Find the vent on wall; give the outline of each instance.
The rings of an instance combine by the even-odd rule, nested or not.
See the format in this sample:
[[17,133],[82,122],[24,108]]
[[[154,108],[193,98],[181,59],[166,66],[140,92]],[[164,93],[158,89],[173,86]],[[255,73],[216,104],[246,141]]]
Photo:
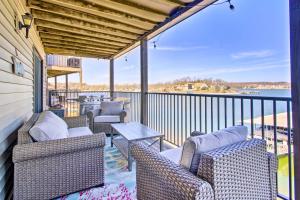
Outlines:
[[16,75],[21,76],[23,77],[25,72],[23,63],[19,61],[16,57],[12,56],[13,66],[13,71]]

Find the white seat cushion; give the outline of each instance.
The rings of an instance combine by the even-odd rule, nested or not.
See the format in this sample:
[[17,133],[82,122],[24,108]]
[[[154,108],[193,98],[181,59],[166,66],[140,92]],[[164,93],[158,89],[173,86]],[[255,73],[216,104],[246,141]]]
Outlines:
[[75,127],[77,128],[72,128],[68,129],[69,137],[68,135],[69,139],[71,137],[77,137],[82,136],[93,135],[92,131],[87,127]]
[[118,115],[99,115],[101,116],[97,116],[94,118],[94,122],[109,123],[119,123],[120,121],[120,116]]
[[209,151],[239,142],[247,140],[248,130],[246,126],[235,126],[227,128],[215,132],[203,135],[198,136],[190,137],[184,142],[182,154],[180,164],[185,167],[191,172],[195,174],[197,173],[198,168],[201,156],[201,154]]
[[182,147],[180,147],[178,148],[171,149],[164,151],[160,152],[160,154],[172,161],[177,164],[180,164],[180,161],[182,153]]
[[68,137],[68,133],[67,124],[64,122],[65,121],[50,111],[46,111],[42,113],[41,113],[38,120],[30,130],[29,132],[32,137],[33,137],[35,141],[43,141],[59,139],[67,138]]

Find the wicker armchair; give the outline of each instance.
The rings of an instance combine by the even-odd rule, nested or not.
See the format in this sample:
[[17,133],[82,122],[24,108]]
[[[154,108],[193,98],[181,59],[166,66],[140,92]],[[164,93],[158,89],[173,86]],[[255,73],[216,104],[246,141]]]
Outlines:
[[125,110],[122,110],[119,114],[118,116],[119,120],[110,122],[96,122],[95,119],[98,116],[103,116],[101,112],[101,109],[93,109],[95,110],[90,110],[87,114],[89,121],[89,126],[91,130],[95,133],[101,132],[110,133],[114,130],[112,129],[111,124],[114,123],[124,123],[124,118],[125,120],[126,114],[127,114]]
[[276,157],[272,154],[267,153],[265,140],[253,139],[252,140],[241,142],[221,148],[205,153],[201,158],[197,176],[189,172],[189,171],[158,153],[140,143],[132,144],[132,154],[136,160],[137,164],[137,195],[138,199],[156,200],[168,200],[179,199],[192,200],[196,199],[207,200],[239,199],[248,200],[257,199],[266,200],[268,199],[275,200],[277,195],[276,184],[277,161]]
[[[51,199],[57,197],[71,193],[88,188],[104,184],[104,156],[105,134],[99,134],[77,137],[55,140],[40,142],[34,142],[28,133],[30,129],[38,119],[39,114],[35,114],[18,130],[18,143],[13,150],[14,174],[14,199],[31,200]],[[65,118],[66,123],[68,124],[69,128],[87,126],[87,120],[84,116],[80,117]]]

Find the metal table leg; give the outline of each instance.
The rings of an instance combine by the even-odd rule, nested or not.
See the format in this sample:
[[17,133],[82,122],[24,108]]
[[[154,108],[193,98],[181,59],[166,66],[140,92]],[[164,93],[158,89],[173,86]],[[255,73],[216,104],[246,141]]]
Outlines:
[[111,147],[113,147],[113,132],[111,130]]
[[163,149],[163,137],[164,136],[160,137],[160,153]]

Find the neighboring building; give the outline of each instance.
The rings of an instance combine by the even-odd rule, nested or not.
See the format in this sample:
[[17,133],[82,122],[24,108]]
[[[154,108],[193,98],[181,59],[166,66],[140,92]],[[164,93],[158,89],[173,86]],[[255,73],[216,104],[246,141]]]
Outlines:
[[[68,74],[79,73],[80,77],[80,86],[82,87],[83,80],[82,77],[82,59],[77,57],[68,56],[56,55],[49,55],[49,53],[46,57],[46,65],[48,78],[55,78],[55,89],[57,89],[57,76],[61,76],[64,75],[66,76],[66,80],[68,80]],[[68,90],[68,81],[66,81],[66,87]]]

